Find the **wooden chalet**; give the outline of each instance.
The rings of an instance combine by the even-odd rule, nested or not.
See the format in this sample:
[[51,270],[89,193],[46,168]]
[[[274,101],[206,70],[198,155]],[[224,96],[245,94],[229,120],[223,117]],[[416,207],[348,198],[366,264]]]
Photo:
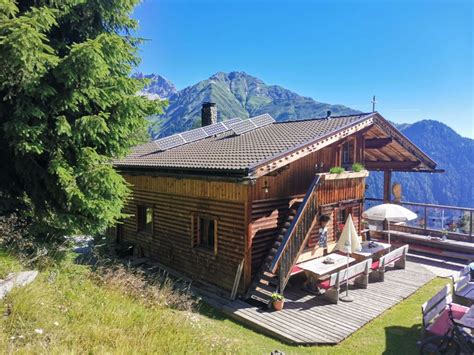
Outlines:
[[[323,255],[318,245],[318,218],[322,213],[330,216],[328,253],[333,249],[347,215],[351,213],[360,231],[365,189],[365,180],[371,170],[385,171],[384,196],[390,195],[390,171],[435,172],[437,164],[433,161],[377,112],[342,116],[283,122],[276,122],[267,114],[247,120],[235,120],[216,122],[216,104],[207,103],[203,105],[203,127],[161,139],[137,147],[125,158],[114,164],[131,186],[134,195],[127,203],[125,213],[132,215],[118,225],[115,231],[118,241],[134,244],[136,253],[155,259],[164,265],[199,281],[217,286],[229,294],[253,295],[258,286],[283,290],[296,263]],[[330,167],[343,166],[348,171],[340,174],[329,174]],[[353,163],[361,163],[366,169],[358,172],[351,172]]]

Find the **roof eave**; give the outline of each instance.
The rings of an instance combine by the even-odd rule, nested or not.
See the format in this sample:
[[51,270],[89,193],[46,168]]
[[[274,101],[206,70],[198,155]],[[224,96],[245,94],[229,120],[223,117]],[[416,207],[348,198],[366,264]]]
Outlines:
[[[260,161],[249,166],[249,176],[255,176],[258,170],[275,162],[284,159],[293,154],[298,154],[298,152],[312,146],[316,145],[316,149],[312,149],[308,154],[312,152],[323,148],[329,144],[320,144],[337,135],[341,135],[345,131],[366,122],[370,123],[360,128],[362,129],[369,125],[373,124],[373,117],[378,114],[375,112],[362,116],[357,120],[338,129],[326,134],[293,147],[283,152]],[[350,134],[344,134],[343,136],[329,143],[332,144],[345,137]],[[260,175],[265,175],[277,169],[268,168],[266,172]],[[285,164],[279,164],[278,169],[290,163],[290,160]],[[305,154],[301,156],[308,155]]]
[[167,167],[148,166],[128,165],[114,165],[114,168],[119,171],[126,172],[140,172],[147,173],[164,174],[162,175],[170,174],[174,174],[178,173],[182,176],[212,176],[218,178],[220,177],[225,178],[230,178],[228,177],[244,179],[248,174],[248,168],[234,169],[223,169],[201,168],[189,168]]

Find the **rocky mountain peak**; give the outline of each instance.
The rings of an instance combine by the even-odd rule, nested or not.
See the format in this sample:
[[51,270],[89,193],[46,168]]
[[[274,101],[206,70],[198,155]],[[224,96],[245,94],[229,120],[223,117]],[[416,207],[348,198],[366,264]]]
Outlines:
[[162,99],[167,99],[178,92],[178,91],[173,83],[164,77],[158,74],[144,74],[139,72],[134,75],[135,78],[142,79],[147,79],[151,82],[142,90],[142,94],[152,97],[155,95]]

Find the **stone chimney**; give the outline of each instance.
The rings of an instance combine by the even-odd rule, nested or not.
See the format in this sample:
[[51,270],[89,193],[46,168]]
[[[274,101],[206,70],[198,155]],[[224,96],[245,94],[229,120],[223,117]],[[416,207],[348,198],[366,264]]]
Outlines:
[[217,108],[216,103],[210,102],[204,102],[202,105],[201,113],[202,127],[216,123],[217,123]]

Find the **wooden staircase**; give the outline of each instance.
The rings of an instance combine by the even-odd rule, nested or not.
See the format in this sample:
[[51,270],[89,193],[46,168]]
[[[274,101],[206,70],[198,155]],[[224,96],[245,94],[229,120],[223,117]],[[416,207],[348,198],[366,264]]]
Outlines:
[[312,229],[317,221],[318,210],[317,195],[317,191],[321,177],[320,175],[316,175],[311,184],[302,202],[296,210],[291,210],[287,220],[280,232],[263,264],[262,268],[251,285],[247,294],[247,299],[253,299],[267,305],[271,303],[271,294],[275,292],[282,293],[291,275],[291,272],[299,256],[303,250]]
[[277,291],[278,285],[278,281],[276,275],[271,272],[270,268],[276,254],[281,245],[288,230],[298,211],[298,209],[301,203],[297,202],[292,205],[287,218],[282,227],[259,271],[249,289],[246,296],[246,299],[252,299],[264,304],[267,305],[271,302],[271,295]]

